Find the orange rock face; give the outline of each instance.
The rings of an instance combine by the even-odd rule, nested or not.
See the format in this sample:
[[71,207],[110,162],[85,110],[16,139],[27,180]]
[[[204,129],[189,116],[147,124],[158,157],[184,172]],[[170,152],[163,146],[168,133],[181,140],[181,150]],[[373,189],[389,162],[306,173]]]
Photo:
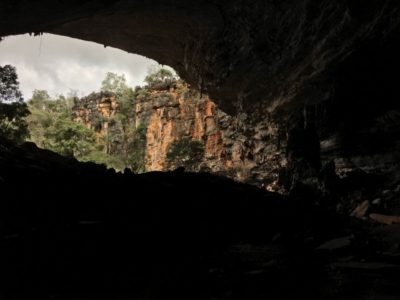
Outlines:
[[90,129],[94,129],[100,136],[107,134],[109,130],[109,126],[107,118],[115,116],[118,112],[118,102],[116,98],[115,94],[107,92],[100,93],[93,93],[90,95],[81,99],[77,102],[75,102],[75,108],[74,106],[75,116],[74,121],[83,124]]
[[[75,104],[73,108],[74,114],[74,121],[80,123],[84,124],[87,128],[92,129],[96,132],[97,139],[99,139],[103,136],[109,133],[113,135],[115,141],[118,141],[119,145],[123,143],[124,132],[120,120],[114,118],[119,112],[118,108],[119,104],[114,93],[110,92],[102,92],[98,93],[93,93],[83,98],[74,100]],[[113,149],[113,151],[118,151],[118,149]],[[110,122],[112,118],[114,122]]]
[[173,141],[182,138],[187,138],[204,142],[205,155],[198,169],[206,169],[237,180],[255,183],[261,187],[267,188],[267,184],[277,179],[277,170],[286,164],[284,152],[277,149],[276,143],[269,137],[274,135],[274,126],[270,124],[255,124],[246,125],[250,117],[244,114],[235,116],[231,116],[221,111],[213,101],[206,96],[200,97],[199,92],[189,89],[188,85],[177,82],[164,87],[154,89],[144,97],[137,98],[135,105],[136,109],[135,118],[136,127],[142,124],[147,128],[146,161],[146,171],[163,170],[169,146]]
[[[133,103],[135,109],[129,117],[129,126],[146,128],[145,163],[146,171],[164,170],[166,155],[172,142],[181,138],[188,138],[202,142],[205,150],[204,157],[197,169],[207,170],[238,180],[256,184],[267,189],[269,183],[276,182],[279,168],[286,164],[285,152],[280,149],[284,146],[283,141],[276,142],[276,125],[272,122],[260,123],[244,113],[232,116],[221,111],[215,103],[206,96],[201,97],[197,91],[191,90],[187,84],[173,81],[169,83],[165,82],[145,93],[137,92]],[[125,142],[126,142],[124,129],[119,118],[114,118],[118,113],[118,102],[113,93],[94,93],[75,102],[74,111],[75,115],[74,120],[81,123],[97,132],[99,138],[108,133],[113,135],[115,142],[110,153],[126,153]]]
[[220,157],[223,150],[223,143],[222,134],[216,123],[216,115],[214,109],[215,104],[210,99],[206,98],[195,100],[191,96],[185,98],[185,95],[172,88],[168,91],[154,91],[150,94],[149,98],[136,104],[137,119],[137,126],[141,123],[145,123],[147,130],[146,163],[146,170],[151,171],[164,169],[165,158],[170,144],[175,140],[184,137],[189,137],[194,140],[202,140],[205,144],[205,157],[204,166],[211,167],[210,161],[217,159],[222,168],[226,162]]

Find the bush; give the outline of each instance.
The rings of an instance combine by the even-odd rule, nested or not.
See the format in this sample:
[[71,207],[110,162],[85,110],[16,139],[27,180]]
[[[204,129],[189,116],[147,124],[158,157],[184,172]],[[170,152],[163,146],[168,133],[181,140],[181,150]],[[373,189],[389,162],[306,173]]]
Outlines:
[[138,95],[137,98],[140,99],[147,97],[150,93],[151,92],[147,89],[142,89],[138,91]]
[[182,166],[188,171],[194,171],[198,170],[200,164],[204,156],[204,146],[202,142],[190,140],[189,138],[183,138],[174,141],[170,144],[169,149],[166,155],[165,170],[172,170]]

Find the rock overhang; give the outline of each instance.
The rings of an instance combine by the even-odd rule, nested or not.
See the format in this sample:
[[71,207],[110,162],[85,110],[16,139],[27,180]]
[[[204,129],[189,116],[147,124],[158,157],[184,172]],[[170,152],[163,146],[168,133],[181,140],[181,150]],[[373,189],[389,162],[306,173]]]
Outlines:
[[[160,1],[75,1],[71,0],[41,1],[5,0],[0,5],[0,36],[31,32],[36,33],[47,32],[95,42],[152,58],[163,64],[173,67],[192,87],[208,94],[221,109],[231,114],[242,112],[261,117],[279,107],[289,114],[301,106],[318,103],[331,97],[341,78],[346,75],[348,62],[357,61],[359,65],[371,63],[378,57],[395,55],[399,42],[400,4],[392,0],[378,1],[319,1],[313,0],[289,1],[257,0],[250,4],[242,1],[182,1],[178,0]],[[392,72],[393,64],[400,66],[399,61],[385,58],[377,62],[382,67],[361,68],[364,72],[384,72]],[[362,60],[357,57],[359,52],[366,53],[365,49],[372,49]]]

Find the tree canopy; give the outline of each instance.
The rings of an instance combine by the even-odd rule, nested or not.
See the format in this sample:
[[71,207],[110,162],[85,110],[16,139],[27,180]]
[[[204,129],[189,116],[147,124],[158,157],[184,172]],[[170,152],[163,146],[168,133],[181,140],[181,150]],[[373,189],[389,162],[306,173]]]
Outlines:
[[10,65],[5,65],[4,67],[0,66],[0,103],[7,102],[23,102],[22,92],[19,89],[19,84],[17,72],[15,67]]
[[128,88],[124,74],[120,75],[117,74],[112,72],[107,72],[106,77],[102,82],[101,89],[101,91],[108,91],[113,92],[119,97],[120,97],[125,93]]
[[157,82],[163,82],[167,80],[173,79],[176,77],[175,76],[172,71],[169,70],[160,66],[161,65],[152,65],[148,67],[147,71],[147,75],[144,80],[148,85],[150,87],[151,87]]
[[[126,85],[125,75],[108,72],[102,83],[101,91],[111,92],[115,93],[118,104],[118,113],[114,116],[103,116],[99,119],[100,127],[88,128],[84,124],[73,121],[73,107],[77,92],[72,90],[67,96],[59,95],[53,98],[44,90],[35,90],[28,102],[29,108],[32,113],[27,119],[31,133],[31,140],[40,147],[54,151],[65,156],[72,156],[82,161],[92,161],[120,170],[128,168],[137,173],[145,170],[144,158],[146,138],[146,128],[142,123],[136,128],[135,124],[133,103],[135,95],[134,91]],[[118,141],[112,132],[108,130],[111,126],[122,126],[124,134],[123,138]],[[107,129],[100,132],[102,125],[107,122]]]
[[0,135],[1,135],[19,142],[23,142],[29,135],[28,125],[23,118],[27,117],[30,113],[26,105],[23,101],[22,93],[19,89],[19,83],[16,68],[10,65],[5,65],[4,67],[0,66]]
[[170,144],[169,149],[166,155],[165,168],[167,170],[172,170],[182,166],[188,171],[196,171],[204,156],[204,146],[202,142],[190,139],[185,137],[180,139],[176,140]]

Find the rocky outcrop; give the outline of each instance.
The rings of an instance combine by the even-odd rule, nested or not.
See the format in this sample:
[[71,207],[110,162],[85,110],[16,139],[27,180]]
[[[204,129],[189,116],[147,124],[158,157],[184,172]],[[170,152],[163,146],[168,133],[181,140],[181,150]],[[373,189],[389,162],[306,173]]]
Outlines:
[[[286,193],[298,191],[301,186],[308,186],[312,189],[321,191],[316,197],[340,198],[339,192],[340,181],[361,171],[376,177],[369,187],[375,187],[375,191],[396,188],[399,183],[400,160],[398,154],[399,135],[396,130],[400,124],[397,110],[391,110],[379,116],[373,121],[367,123],[362,115],[356,113],[357,108],[349,107],[353,114],[350,118],[354,121],[354,128],[346,127],[338,121],[337,114],[343,113],[337,108],[332,107],[335,100],[331,99],[320,104],[307,106],[288,117],[280,110],[268,114],[262,119],[253,119],[244,113],[235,116],[231,116],[221,111],[217,105],[207,96],[200,98],[200,94],[181,82],[158,86],[147,95],[136,101],[136,127],[141,123],[148,128],[147,133],[146,170],[162,170],[166,153],[171,142],[177,138],[187,137],[204,142],[206,153],[202,165],[210,170],[272,190]],[[370,188],[368,192],[365,190],[362,197],[376,197]],[[361,184],[350,189],[364,189]],[[368,142],[380,137],[381,142]],[[382,141],[386,135],[386,144]]]
[[[238,127],[242,126],[242,131],[249,131],[255,134],[259,128],[253,128],[249,126],[245,126],[243,120],[228,115],[220,110],[214,102],[207,96],[201,96],[199,92],[192,90],[185,82],[174,82],[170,84],[151,89],[150,93],[144,97],[139,96],[135,104],[136,110],[135,114],[136,126],[143,124],[147,129],[146,170],[163,170],[166,155],[169,145],[176,139],[188,137],[193,140],[198,140],[204,142],[205,154],[203,162],[199,165],[199,169],[208,170],[229,176],[241,181],[250,181],[254,178],[254,183],[261,185],[269,178],[274,176],[271,163],[258,158],[260,152],[266,148],[271,149],[267,141],[259,141],[255,146],[253,140],[247,137]],[[265,132],[258,132],[257,137],[262,137]],[[275,148],[273,155],[276,154]]]
[[76,97],[74,99],[74,106],[72,109],[74,113],[73,120],[76,122],[84,124],[87,128],[92,129],[96,132],[99,139],[107,135],[112,136],[112,149],[109,149],[110,152],[117,152],[122,150],[124,139],[124,131],[120,119],[117,117],[118,113],[118,103],[116,95],[111,92],[102,92],[98,93],[93,93],[80,99]]
[[[204,142],[205,148],[205,153],[204,166],[216,171],[224,168],[232,162],[232,159],[224,158],[225,140],[223,132],[219,127],[219,115],[223,114],[215,108],[215,104],[207,97],[200,97],[200,94],[194,90],[190,90],[186,84],[182,82],[174,83],[170,85],[152,89],[150,94],[142,98],[138,99],[135,105],[136,109],[136,127],[143,123],[147,129],[146,164],[146,170],[163,170],[166,154],[168,150],[168,146],[175,140],[181,138],[188,137],[194,140],[200,140]],[[232,118],[227,117],[226,126],[230,126],[229,122]]]

